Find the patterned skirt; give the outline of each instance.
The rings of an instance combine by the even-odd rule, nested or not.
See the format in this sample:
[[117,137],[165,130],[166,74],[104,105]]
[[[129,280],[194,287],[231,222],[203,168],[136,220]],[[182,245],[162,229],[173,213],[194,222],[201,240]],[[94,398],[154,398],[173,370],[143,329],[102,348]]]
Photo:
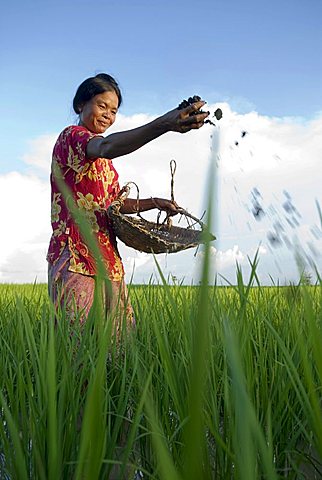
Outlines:
[[[93,305],[95,288],[97,288],[97,280],[95,277],[72,272],[68,270],[70,258],[68,247],[66,247],[60,257],[54,265],[48,264],[48,288],[50,297],[56,309],[60,308],[64,308],[71,323],[78,321],[83,325]],[[102,293],[105,318],[112,318],[114,327],[116,328],[116,335],[118,339],[124,320],[128,330],[135,325],[135,321],[132,307],[128,295],[126,285],[123,279],[120,281],[111,281],[103,287]]]

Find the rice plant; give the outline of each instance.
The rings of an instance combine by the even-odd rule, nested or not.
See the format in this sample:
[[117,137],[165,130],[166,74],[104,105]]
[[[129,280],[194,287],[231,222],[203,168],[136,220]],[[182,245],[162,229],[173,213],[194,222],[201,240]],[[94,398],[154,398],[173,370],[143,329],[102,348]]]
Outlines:
[[321,402],[322,356],[322,283],[313,286],[263,287],[256,281],[256,257],[249,278],[245,279],[239,267],[236,272],[236,286],[208,286],[206,276],[201,286],[169,285],[160,270],[160,281],[140,286],[130,285],[130,294],[137,320],[137,328],[117,345],[113,340],[109,320],[98,319],[99,310],[89,318],[85,326],[70,325],[63,309],[56,318],[47,296],[46,285],[0,285],[0,364],[1,370],[0,479],[80,479],[133,478],[135,469],[140,469],[146,478],[163,480],[208,479],[313,479],[322,477],[322,421]]

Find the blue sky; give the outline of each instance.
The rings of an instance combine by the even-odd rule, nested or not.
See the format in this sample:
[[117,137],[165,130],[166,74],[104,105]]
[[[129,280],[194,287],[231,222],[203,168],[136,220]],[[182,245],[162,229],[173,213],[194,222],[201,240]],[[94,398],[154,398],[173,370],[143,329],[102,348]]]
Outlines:
[[125,119],[136,114],[158,115],[174,107],[184,98],[194,94],[200,95],[211,104],[223,102],[233,111],[241,115],[254,111],[263,117],[280,120],[290,118],[303,124],[320,118],[322,110],[322,2],[318,0],[294,0],[248,1],[226,0],[176,1],[118,0],[92,2],[87,0],[21,1],[5,2],[1,6],[0,29],[1,60],[0,119],[1,137],[0,176],[15,171],[28,174],[29,165],[22,159],[30,150],[31,142],[45,135],[55,135],[65,126],[76,121],[71,106],[75,90],[82,80],[104,70],[116,77],[123,91],[124,103],[119,112]]
[[1,7],[0,34],[1,56],[1,130],[3,134],[2,150],[11,157],[9,164],[1,158],[1,171],[7,171],[13,164],[19,167],[17,157],[22,155],[29,137],[58,130],[72,119],[71,101],[76,87],[81,80],[99,71],[109,71],[120,81],[124,94],[123,114],[131,114],[142,111],[155,115],[175,106],[180,99],[196,92],[210,102],[229,100],[237,109],[245,111],[254,107],[262,114],[276,116],[303,116],[310,119],[322,108],[322,37],[321,30],[322,4],[321,0],[247,1],[227,0],[197,1],[123,1],[32,1],[4,2]]

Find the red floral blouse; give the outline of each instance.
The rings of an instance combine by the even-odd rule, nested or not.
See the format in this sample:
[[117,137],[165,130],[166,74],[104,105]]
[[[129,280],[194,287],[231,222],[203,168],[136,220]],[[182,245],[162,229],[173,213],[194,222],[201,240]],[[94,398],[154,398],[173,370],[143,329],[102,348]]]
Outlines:
[[111,160],[103,158],[90,159],[86,157],[86,147],[89,140],[95,136],[87,128],[80,126],[69,126],[60,134],[54,147],[52,159],[51,188],[51,221],[53,231],[47,256],[48,263],[54,264],[59,258],[65,247],[68,246],[70,257],[69,271],[89,275],[95,275],[96,271],[95,261],[86,245],[83,241],[79,231],[66,205],[62,194],[55,181],[53,172],[59,168],[65,182],[73,194],[77,206],[82,209],[91,225],[102,253],[102,258],[111,281],[120,281],[124,275],[124,269],[117,248],[115,235],[106,215],[106,210],[110,204],[116,197],[120,190],[117,173]]

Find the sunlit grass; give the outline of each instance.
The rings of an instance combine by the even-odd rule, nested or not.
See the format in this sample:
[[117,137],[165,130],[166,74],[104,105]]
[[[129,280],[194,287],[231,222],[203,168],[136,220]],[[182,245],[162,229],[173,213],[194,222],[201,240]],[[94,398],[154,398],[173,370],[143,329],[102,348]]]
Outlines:
[[[1,449],[0,476],[14,479],[107,478],[113,464],[119,464],[126,477],[130,465],[143,471],[146,478],[179,479],[193,478],[190,472],[194,469],[203,479],[314,478],[321,478],[322,438],[321,385],[322,369],[322,286],[250,287],[254,277],[247,282],[240,277],[235,287],[194,287],[161,285],[129,286],[137,321],[137,329],[117,347],[113,344],[108,322],[98,328],[93,317],[82,331],[77,325],[70,326],[62,311],[56,326],[45,285],[0,285]],[[205,331],[198,337],[198,330],[203,320]],[[311,469],[307,477],[303,473],[309,464]]]

